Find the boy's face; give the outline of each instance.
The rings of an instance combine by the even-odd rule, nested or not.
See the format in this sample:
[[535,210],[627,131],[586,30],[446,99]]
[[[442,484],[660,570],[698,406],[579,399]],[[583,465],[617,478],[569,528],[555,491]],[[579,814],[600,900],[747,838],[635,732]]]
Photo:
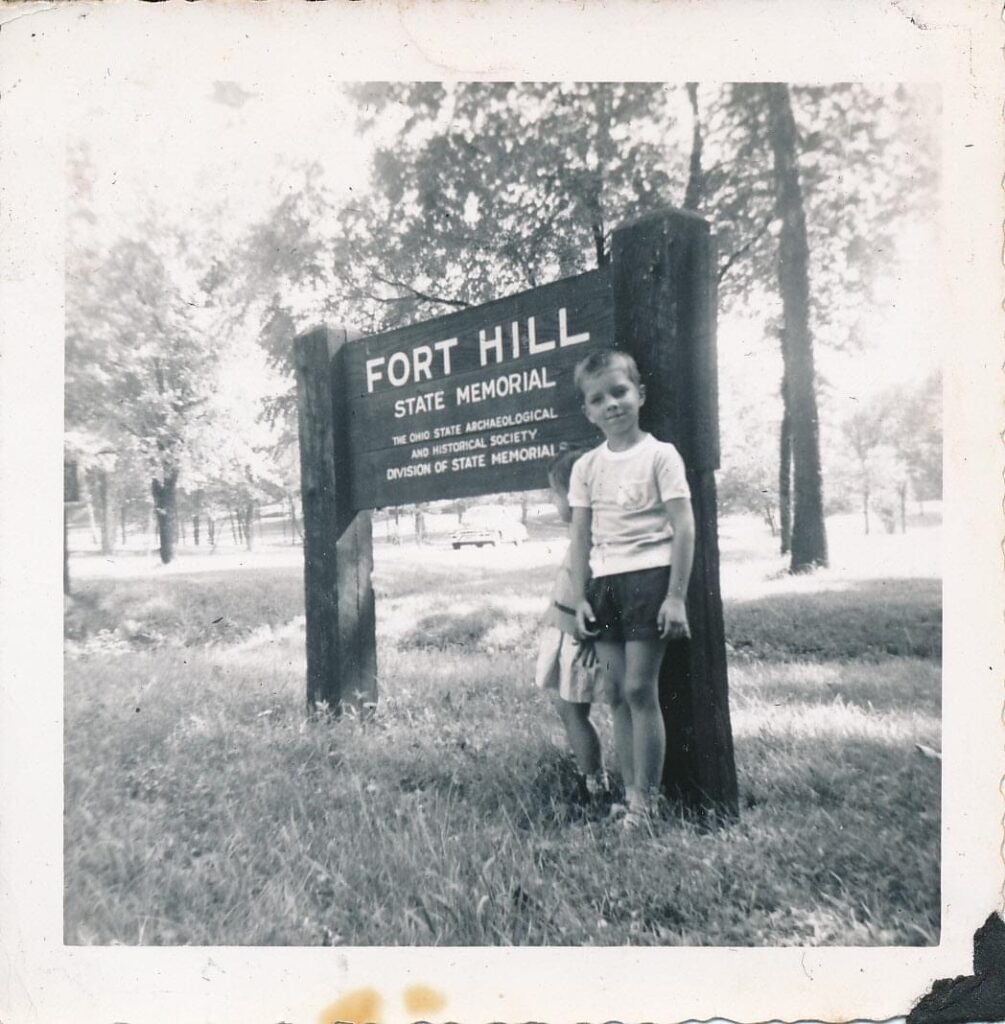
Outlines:
[[582,381],[583,397],[583,411],[589,421],[600,428],[609,441],[633,436],[638,429],[639,411],[645,400],[645,388],[633,382],[624,368],[613,365],[598,373],[587,377]]

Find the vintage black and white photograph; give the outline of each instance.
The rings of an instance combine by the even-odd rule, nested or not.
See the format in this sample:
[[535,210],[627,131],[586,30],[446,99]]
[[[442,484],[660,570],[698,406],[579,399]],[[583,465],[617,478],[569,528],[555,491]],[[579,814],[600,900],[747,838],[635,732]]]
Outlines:
[[[240,80],[187,83],[219,145],[193,159],[176,124],[182,172],[162,186],[151,164],[175,159],[152,139],[123,164],[123,140],[92,128],[69,148],[66,350],[67,459],[78,490],[67,507],[66,941],[83,943],[328,945],[933,944],[939,934],[941,376],[930,253],[938,244],[937,92],[912,86],[661,83],[353,83],[332,88],[328,121],[360,164],[358,184],[346,186],[339,153],[316,152],[316,133],[235,175],[222,170],[255,144],[261,97]],[[602,634],[575,619],[582,600],[609,602]],[[590,572],[627,587],[626,596],[586,597]],[[653,449],[623,480],[612,454]],[[657,621],[668,592],[679,602],[674,636]],[[571,481],[578,454],[594,471]]]
[[[73,957],[118,947],[529,947],[935,952],[946,939],[943,612],[950,493],[943,403],[962,401],[945,377],[965,338],[946,334],[954,305],[947,186],[947,95],[939,76],[722,74],[606,75],[345,75],[275,55],[294,81],[279,89],[258,48],[200,37],[188,62],[156,57],[156,32],[81,60],[63,100],[62,331],[63,590],[61,939]],[[314,1021],[394,1018],[374,989],[340,990]],[[422,979],[403,995],[406,1017],[453,1020],[449,997]]]

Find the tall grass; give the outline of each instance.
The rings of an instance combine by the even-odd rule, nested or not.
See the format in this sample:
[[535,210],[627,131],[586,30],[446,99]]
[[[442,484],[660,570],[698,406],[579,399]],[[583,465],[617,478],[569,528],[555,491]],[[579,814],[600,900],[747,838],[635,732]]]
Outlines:
[[[304,711],[302,596],[297,571],[91,583],[72,609],[66,673],[65,939],[68,943],[321,944],[731,944],[923,944],[937,942],[939,925],[939,770],[914,745],[939,746],[939,668],[935,645],[909,642],[890,653],[888,607],[902,623],[937,623],[938,590],[905,580],[843,596],[799,594],[782,616],[829,624],[853,657],[838,656],[832,639],[815,651],[791,647],[778,620],[745,607],[728,607],[736,634],[750,638],[756,656],[734,656],[729,680],[743,808],[739,824],[710,834],[673,819],[645,838],[584,818],[572,803],[573,773],[555,713],[532,685],[532,641],[552,570],[486,573],[474,560],[412,566],[404,559],[378,568],[381,703],[373,720],[308,721]],[[606,714],[597,711],[606,751],[612,749]]]

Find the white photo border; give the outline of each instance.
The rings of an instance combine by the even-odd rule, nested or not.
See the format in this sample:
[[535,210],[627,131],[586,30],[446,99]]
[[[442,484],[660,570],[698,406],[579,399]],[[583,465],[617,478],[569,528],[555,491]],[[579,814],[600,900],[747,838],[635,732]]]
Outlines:
[[[610,0],[587,6],[558,0],[409,3],[139,3],[16,4],[0,9],[0,208],[3,254],[0,299],[0,666],[0,975],[6,975],[4,1021],[112,1021],[311,1022],[351,992],[371,999],[384,1024],[411,1019],[402,995],[411,985],[428,985],[447,1000],[437,1018],[458,1021],[678,1021],[716,1017],[738,1021],[883,1019],[904,1016],[937,978],[970,973],[973,931],[1001,906],[1002,650],[1001,298],[1002,26],[993,4],[971,0],[865,2],[712,0],[704,3]],[[169,948],[71,947],[62,945],[62,762],[61,547],[63,206],[66,97],[124,46],[146,48],[152,61],[221,61],[240,51],[278,69],[314,61],[319,75],[348,80],[654,80],[822,82],[856,80],[934,82],[942,89],[946,252],[938,255],[953,293],[945,319],[946,462],[943,707],[942,942],[934,948],[652,949]]]

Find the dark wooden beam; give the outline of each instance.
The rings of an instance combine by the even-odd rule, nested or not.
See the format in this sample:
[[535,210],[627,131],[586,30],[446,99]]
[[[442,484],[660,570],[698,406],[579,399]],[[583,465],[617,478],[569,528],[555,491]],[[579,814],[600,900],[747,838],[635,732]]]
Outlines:
[[687,466],[696,524],[696,550],[687,603],[692,639],[669,645],[660,673],[660,700],[668,736],[663,781],[668,794],[688,810],[730,819],[738,814],[737,782],[728,701],[728,683],[719,571],[715,477],[719,454],[715,333],[716,321],[715,246],[708,223],[696,215],[681,211],[669,211],[629,224],[613,232],[612,259],[616,346],[633,354],[648,392],[640,423],[658,439],[675,443]]
[[321,705],[336,713],[348,705],[364,711],[376,701],[377,687],[374,595],[372,585],[372,531],[369,511],[354,513],[350,501],[350,470],[352,454],[349,446],[343,383],[343,345],[352,338],[342,328],[319,328],[296,339],[294,345],[297,383],[304,535],[307,674],[307,704],[312,713]]

